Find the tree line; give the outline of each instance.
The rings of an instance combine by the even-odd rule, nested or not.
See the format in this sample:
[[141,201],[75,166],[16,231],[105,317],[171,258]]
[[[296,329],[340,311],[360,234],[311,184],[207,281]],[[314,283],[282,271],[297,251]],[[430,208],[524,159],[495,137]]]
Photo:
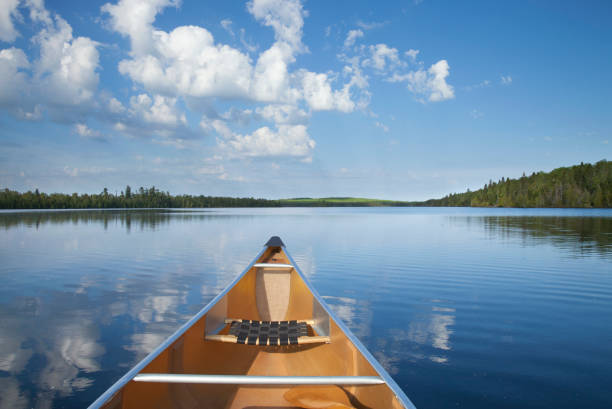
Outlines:
[[129,185],[119,194],[112,194],[106,187],[100,194],[83,194],[41,193],[38,189],[22,193],[8,189],[0,190],[0,209],[68,209],[121,208],[209,208],[232,207],[277,207],[300,206],[316,207],[339,206],[462,206],[485,207],[561,207],[584,208],[612,208],[612,162],[603,160],[593,164],[582,164],[575,166],[558,168],[550,172],[539,172],[516,179],[502,178],[497,182],[489,181],[482,189],[447,195],[440,199],[432,199],[422,202],[406,202],[348,198],[294,199],[273,200],[258,198],[240,198],[211,196],[173,195],[155,188],[140,188],[134,191]]
[[37,188],[34,192],[30,191],[23,193],[6,189],[0,192],[0,208],[5,209],[76,209],[121,208],[207,208],[230,207],[271,207],[280,206],[276,200],[249,198],[238,198],[228,197],[179,195],[175,196],[154,187],[148,188],[141,187],[134,192],[129,185],[119,194],[113,194],[106,188],[99,194],[70,194],[55,193],[49,194],[41,193]]
[[529,207],[562,208],[612,208],[612,162],[603,160],[593,164],[583,163],[575,166],[558,168],[548,173],[544,172],[533,173],[529,176],[524,175],[519,179],[502,178],[497,182],[489,181],[482,189],[447,195],[440,199],[432,199],[418,204],[422,206],[461,206],[484,207],[514,207],[525,208]]

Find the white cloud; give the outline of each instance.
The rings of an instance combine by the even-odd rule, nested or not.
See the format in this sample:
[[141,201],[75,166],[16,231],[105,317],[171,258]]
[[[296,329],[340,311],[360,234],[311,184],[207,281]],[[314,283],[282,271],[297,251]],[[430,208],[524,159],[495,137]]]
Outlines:
[[13,106],[16,101],[20,99],[24,90],[28,85],[28,78],[26,74],[23,70],[29,68],[30,64],[26,55],[21,49],[11,48],[0,50],[0,105]]
[[59,16],[55,16],[55,24],[46,27],[36,36],[36,40],[40,47],[40,58],[36,66],[36,77],[41,79],[41,86],[46,94],[51,96],[52,102],[67,105],[76,105],[92,99],[97,87],[99,79],[97,71],[99,60],[99,55],[96,47],[97,43],[86,37],[73,38],[71,26]]
[[404,53],[404,54],[410,58],[412,62],[415,62],[420,52],[420,50],[412,49],[410,49]]
[[121,0],[116,4],[107,3],[101,7],[101,11],[107,13],[111,16],[111,27],[116,31],[130,38],[131,44],[131,50],[133,55],[137,56],[151,52],[153,45],[153,23],[157,14],[166,7],[171,6],[178,6],[179,0]]
[[257,108],[256,113],[266,120],[271,121],[277,124],[304,124],[308,119],[308,115],[304,110],[292,105],[265,105],[267,106]]
[[254,157],[261,156],[275,156],[311,158],[313,149],[315,148],[315,141],[309,138],[306,126],[302,125],[280,125],[274,130],[266,126],[259,128],[250,134],[243,135],[232,132],[226,124],[219,120],[215,120],[212,125],[215,129],[224,139],[220,141],[222,147],[228,147],[240,156]]
[[224,30],[225,30],[233,37],[236,35],[232,29],[232,26],[233,22],[229,19],[225,19],[220,22],[220,23]]
[[369,30],[377,28],[380,28],[390,23],[388,22],[390,21],[376,22],[377,21],[369,22],[359,21],[355,24],[361,28],[365,30]]
[[292,53],[294,51],[285,43],[277,42],[261,54],[255,67],[251,92],[252,98],[258,101],[269,102],[296,103],[299,97],[299,91],[291,87],[288,69],[288,64],[294,60]]
[[93,97],[96,92],[99,80],[97,70],[99,66],[99,56],[96,42],[86,37],[73,37],[71,26],[58,15],[51,16],[41,0],[26,0],[25,5],[29,8],[31,20],[42,24],[42,30],[32,38],[32,42],[38,46],[39,57],[30,62],[23,51],[14,47],[0,51],[0,104],[7,106],[11,112],[21,118],[29,120],[41,118],[44,108],[54,109],[54,114],[66,117],[73,111],[83,110],[86,105],[93,103]]
[[252,109],[246,109],[242,110],[232,107],[230,109],[221,115],[222,118],[232,123],[238,124],[242,126],[246,126],[250,124],[251,121],[254,117],[254,113]]
[[66,166],[63,168],[63,172],[67,175],[73,177],[77,177],[80,175],[84,175],[84,176],[104,174],[109,173],[116,172],[116,168],[89,167],[81,168]]
[[446,60],[441,60],[434,64],[426,71],[422,69],[408,73],[406,77],[408,83],[408,87],[414,94],[426,96],[430,102],[436,102],[454,98],[454,92],[453,87],[446,82],[446,77],[448,77],[450,68]]
[[346,38],[344,42],[344,46],[348,48],[349,47],[355,44],[355,41],[359,38],[363,37],[364,35],[363,31],[361,30],[350,30],[348,33]]
[[113,97],[108,101],[108,108],[111,113],[118,114],[124,113],[126,109],[120,101]]
[[181,26],[168,33],[156,30],[154,34],[155,41],[152,46],[155,50],[155,54],[146,54],[130,60],[122,60],[119,65],[119,71],[133,80],[143,85],[146,89],[154,92],[199,97],[217,97],[234,98],[247,97],[251,84],[252,67],[248,56],[228,46],[215,45],[212,34],[203,28],[194,26]]
[[80,123],[78,123],[74,125],[74,129],[77,134],[83,137],[90,138],[99,138],[101,135],[101,133],[88,127],[86,124]]
[[137,96],[133,96],[130,100],[131,109],[138,117],[142,118],[145,122],[173,127],[186,124],[186,119],[185,114],[180,112],[176,107],[177,99],[154,94],[153,101],[147,94],[141,94]]
[[[364,81],[358,70],[346,75],[351,78],[337,90],[331,86],[338,79],[335,73],[316,73],[303,70],[290,71],[290,65],[295,62],[297,54],[308,51],[302,42],[303,19],[307,14],[298,0],[252,0],[247,5],[247,9],[259,23],[274,29],[275,41],[252,61],[250,56],[233,47],[216,42],[211,33],[204,28],[195,26],[180,26],[169,32],[154,29],[155,16],[166,7],[178,4],[169,0],[155,0],[146,3],[141,0],[121,0],[116,4],[106,4],[101,9],[110,15],[111,28],[131,39],[132,48],[130,57],[119,62],[119,71],[136,83],[142,86],[147,93],[132,98],[130,113],[148,123],[155,122],[173,127],[183,122],[178,112],[168,108],[176,106],[177,98],[208,100],[209,107],[202,111],[207,113],[200,122],[200,128],[205,132],[215,132],[230,140],[222,142],[225,147],[232,147],[244,155],[269,154],[278,150],[267,143],[269,138],[279,138],[279,146],[298,146],[296,156],[304,156],[305,148],[310,140],[306,132],[288,126],[305,125],[308,114],[301,108],[304,104],[312,110],[336,110],[350,113],[357,104],[351,99],[351,87],[363,86]],[[269,104],[255,109],[230,109],[219,117],[214,108],[217,99]],[[235,125],[246,126],[253,120],[262,119],[274,122],[277,130],[262,126],[251,134],[241,135],[230,129]],[[174,98],[159,103],[159,108],[165,107],[163,114],[147,115],[146,111],[157,105],[146,94],[158,95],[153,98]],[[116,129],[133,134],[136,128],[129,118],[117,121]],[[119,103],[111,100],[108,109],[118,114],[123,112]],[[233,34],[231,20],[225,19],[219,24]],[[265,145],[262,150],[248,148],[258,143]],[[256,47],[245,44],[249,52],[256,52]],[[240,38],[243,43],[245,31],[240,29]],[[224,125],[212,125],[220,119]],[[133,16],[140,16],[137,22]]]
[[504,85],[510,85],[512,82],[513,81],[511,76],[510,75],[504,76],[502,75],[500,78],[501,83]]
[[376,45],[371,45],[368,47],[370,54],[370,58],[365,59],[362,64],[365,66],[369,66],[381,71],[384,70],[390,66],[392,67],[404,64],[399,60],[398,49],[389,47],[385,44],[378,44]]
[[304,51],[304,47],[301,40],[302,36],[303,20],[305,13],[299,0],[251,0],[247,5],[247,9],[255,18],[266,26],[273,27],[275,34],[275,38],[277,42],[286,42],[294,51]]
[[351,112],[355,107],[355,103],[351,100],[350,93],[350,88],[351,84],[346,84],[342,90],[332,91],[330,80],[327,75],[322,73],[318,74],[311,72],[304,71],[302,74],[302,85],[304,94],[304,98],[312,110],[338,110],[342,112]]
[[246,32],[244,28],[240,28],[240,41],[243,47],[250,53],[255,53],[259,47],[255,44],[253,44],[249,41],[247,41],[246,36]]
[[17,37],[19,33],[15,29],[13,23],[13,18],[19,18],[19,13],[17,9],[19,4],[19,0],[3,0],[0,6],[0,40],[6,42],[13,42]]
[[26,5],[30,11],[30,17],[32,21],[42,23],[48,26],[52,24],[52,20],[50,12],[45,8],[44,4],[44,0],[25,0]]

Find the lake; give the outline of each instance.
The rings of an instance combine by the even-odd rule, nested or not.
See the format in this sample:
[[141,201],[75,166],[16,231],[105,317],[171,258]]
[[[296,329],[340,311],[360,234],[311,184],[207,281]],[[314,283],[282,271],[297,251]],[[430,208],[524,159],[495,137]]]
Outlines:
[[402,208],[284,208],[278,209],[136,210],[0,212],[0,408],[83,408],[93,400],[220,292],[256,255],[270,236],[279,235],[304,273],[337,314],[389,372],[418,408],[612,408],[612,210],[540,209]]

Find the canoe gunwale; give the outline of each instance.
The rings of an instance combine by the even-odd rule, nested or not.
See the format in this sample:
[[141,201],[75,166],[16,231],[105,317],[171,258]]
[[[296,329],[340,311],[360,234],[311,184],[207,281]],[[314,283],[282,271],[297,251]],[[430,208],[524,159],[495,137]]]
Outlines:
[[88,409],[96,409],[100,408],[114,397],[114,395],[118,392],[137,375],[160,354],[177,340],[197,322],[229,292],[244,276],[255,264],[269,247],[265,247],[260,251],[243,271],[220,293],[196,314],[171,335],[154,350],[118,380],[89,406]]
[[342,331],[369,363],[392,391],[400,402],[404,405],[406,409],[416,409],[415,405],[412,403],[408,397],[388,373],[345,324],[342,320],[338,318],[323,299],[315,288],[311,285],[309,281],[296,263],[287,249],[283,246],[283,250],[297,273],[302,279],[314,297],[329,316]]

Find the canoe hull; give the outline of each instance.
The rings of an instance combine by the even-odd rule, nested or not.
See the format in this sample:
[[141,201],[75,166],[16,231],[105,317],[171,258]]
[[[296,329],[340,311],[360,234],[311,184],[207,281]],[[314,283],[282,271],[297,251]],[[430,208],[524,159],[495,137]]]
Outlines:
[[[284,247],[266,246],[241,275],[206,307],[95,402],[89,408],[251,408],[274,407],[279,408],[310,407],[303,402],[313,401],[321,403],[325,399],[345,405],[336,407],[399,408],[415,408],[410,401],[381,366],[338,319],[308,282]],[[228,317],[262,321],[271,316],[265,306],[274,305],[274,293],[257,290],[263,270],[272,267],[255,267],[263,263],[289,264],[294,267],[285,272],[287,276],[275,283],[277,292],[287,291],[287,306],[275,310],[274,317],[279,317],[279,311],[284,313],[284,320],[312,320],[312,330],[319,336],[329,336],[329,343],[279,346],[259,346],[206,340],[207,334],[224,334],[230,326],[224,322]],[[385,383],[377,385],[258,385],[136,382],[132,379],[139,373],[239,375],[254,376],[293,376],[316,377],[325,376],[380,377]],[[272,298],[268,301],[261,299],[267,296]]]

